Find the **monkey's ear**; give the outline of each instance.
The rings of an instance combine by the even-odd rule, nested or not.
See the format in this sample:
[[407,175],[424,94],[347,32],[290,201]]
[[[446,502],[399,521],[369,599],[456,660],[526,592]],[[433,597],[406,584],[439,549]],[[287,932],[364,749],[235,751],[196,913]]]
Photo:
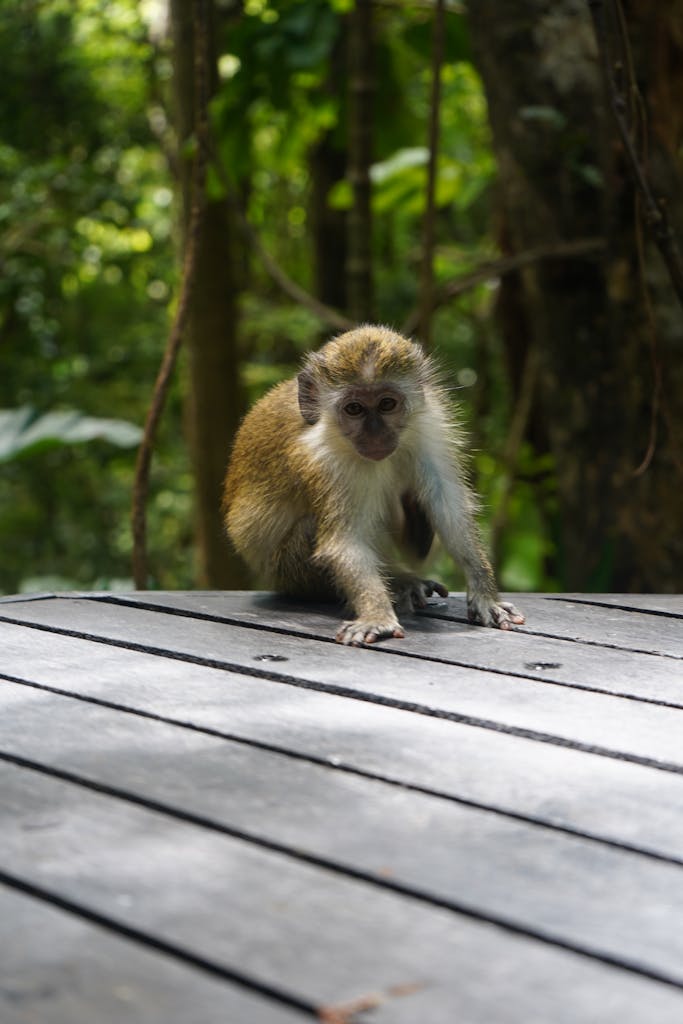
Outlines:
[[316,423],[320,416],[318,389],[314,376],[309,369],[304,368],[298,375],[297,379],[298,387],[298,401],[301,414],[306,423],[312,425]]

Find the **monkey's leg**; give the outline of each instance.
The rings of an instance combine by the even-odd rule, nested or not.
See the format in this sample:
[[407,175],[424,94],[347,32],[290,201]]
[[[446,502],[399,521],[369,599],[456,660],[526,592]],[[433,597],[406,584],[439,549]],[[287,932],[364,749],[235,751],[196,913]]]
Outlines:
[[463,566],[468,586],[467,604],[468,620],[473,623],[507,630],[513,625],[524,623],[525,617],[513,604],[499,601],[493,570],[483,550],[477,526],[472,513],[472,497],[467,488],[457,480],[450,479],[431,486],[432,494],[428,503],[433,524],[449,554]]
[[333,578],[323,565],[314,560],[316,530],[314,517],[308,516],[297,522],[278,546],[274,556],[273,578],[277,589],[293,596],[326,601],[339,599],[340,595],[335,586]]
[[466,524],[466,528],[458,535],[453,547],[455,556],[460,562],[465,572],[468,584],[467,593],[467,610],[468,620],[475,624],[508,630],[514,624],[523,624],[526,618],[513,604],[499,601],[493,571],[479,540],[477,526],[472,518]]
[[343,644],[357,646],[363,643],[373,643],[385,637],[402,638],[405,634],[396,616],[387,587],[382,577],[376,554],[370,547],[350,537],[338,535],[324,539],[319,543],[315,556],[315,562],[326,569],[334,579],[336,587],[344,596],[356,615],[355,619],[343,622],[336,635],[336,641]]
[[499,600],[492,568],[481,546],[476,525],[472,519],[467,531],[459,538],[456,547],[456,556],[464,568],[468,583],[467,604],[467,612],[469,621],[475,624],[508,630],[512,624],[523,624],[526,618],[513,604]]

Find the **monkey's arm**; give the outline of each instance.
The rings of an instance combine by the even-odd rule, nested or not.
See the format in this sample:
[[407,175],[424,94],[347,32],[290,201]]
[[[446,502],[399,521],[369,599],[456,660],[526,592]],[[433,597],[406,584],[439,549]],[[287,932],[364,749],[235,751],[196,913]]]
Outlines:
[[372,643],[384,637],[401,637],[405,635],[394,611],[387,586],[382,577],[377,556],[371,546],[348,531],[324,534],[319,538],[314,561],[332,575],[338,590],[342,593],[356,616],[354,620],[345,621],[336,634],[336,642],[356,646],[362,643]]
[[511,624],[523,624],[524,616],[514,605],[499,600],[493,570],[483,549],[474,515],[474,498],[460,478],[458,465],[445,451],[436,458],[425,458],[418,467],[418,489],[420,497],[436,532],[448,552],[463,568],[467,581],[467,607],[469,620],[480,625],[509,629]]

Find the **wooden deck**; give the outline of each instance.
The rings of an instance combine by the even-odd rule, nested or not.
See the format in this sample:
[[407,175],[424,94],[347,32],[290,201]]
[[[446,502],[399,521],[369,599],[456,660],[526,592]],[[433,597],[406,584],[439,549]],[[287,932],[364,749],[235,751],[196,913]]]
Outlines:
[[293,1024],[317,1019],[333,1024],[663,1024],[683,1022],[683,599],[671,597],[519,596],[528,625],[510,634],[468,626],[461,595],[405,622],[408,637],[366,649],[344,649],[330,641],[339,613],[249,593],[154,593],[127,595],[66,595],[0,599],[0,1022],[6,1024]]

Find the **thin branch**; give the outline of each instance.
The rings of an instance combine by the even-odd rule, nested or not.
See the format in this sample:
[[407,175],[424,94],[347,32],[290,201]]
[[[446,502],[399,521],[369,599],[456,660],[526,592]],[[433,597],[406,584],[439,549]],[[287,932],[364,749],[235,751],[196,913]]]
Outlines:
[[627,100],[617,84],[615,73],[610,57],[608,33],[604,0],[587,0],[593,19],[609,100],[626,158],[626,162],[636,187],[642,197],[644,217],[667,267],[671,281],[679,302],[683,308],[683,260],[675,237],[669,223],[664,204],[656,199],[646,174],[639,160],[634,142],[629,129]]
[[535,344],[528,348],[519,393],[511,421],[503,457],[503,477],[502,494],[491,524],[491,549],[497,559],[500,536],[506,523],[510,499],[515,480],[520,451],[526,433],[541,365],[539,347]]
[[[539,247],[497,260],[484,261],[472,271],[440,286],[434,294],[433,304],[435,308],[488,281],[496,279],[539,261],[547,259],[564,259],[594,255],[605,249],[605,241],[600,238],[585,238],[563,243]],[[419,325],[419,309],[415,308],[406,319],[402,328],[402,334],[411,335]]]
[[[639,465],[633,471],[633,476],[638,477],[644,474],[649,467],[656,450],[658,429],[658,423],[662,393],[662,368],[658,350],[657,329],[651,295],[645,276],[645,261],[644,244],[639,213],[637,208],[636,219],[636,242],[638,257],[638,265],[639,277],[644,306],[646,313],[646,324],[653,377],[653,386],[648,445],[645,453]],[[636,195],[636,207],[639,207],[639,196]]]
[[[225,194],[226,200],[235,214],[239,226],[247,242],[260,260],[265,270],[286,295],[318,317],[322,322],[337,330],[349,330],[358,324],[337,310],[323,303],[288,276],[266,249],[258,233],[250,223],[236,195],[235,187],[231,182],[215,145],[215,140],[211,140],[211,161]],[[498,260],[483,262],[470,273],[440,286],[433,295],[433,308],[442,305],[482,283],[494,279],[543,259],[578,257],[597,254],[605,248],[605,242],[599,238],[588,238],[541,247]],[[415,331],[419,323],[419,308],[411,312],[402,328],[402,333],[409,335]]]
[[194,83],[196,110],[196,149],[192,190],[192,200],[183,263],[180,296],[148,412],[136,464],[132,508],[133,553],[132,558],[135,589],[145,589],[148,581],[146,537],[146,508],[149,486],[149,475],[156,431],[163,411],[178,353],[185,331],[194,281],[198,250],[204,216],[208,128],[207,114],[208,94],[208,0],[193,0],[194,54]]
[[[466,13],[466,4],[456,0],[445,0],[445,6],[447,13],[452,14],[461,15]],[[374,6],[392,9],[404,9],[406,5],[405,0],[373,0]],[[431,13],[434,9],[434,0],[410,0],[410,9],[426,11]]]
[[263,264],[265,270],[286,295],[318,317],[323,322],[335,329],[348,330],[356,324],[336,310],[328,306],[313,296],[291,278],[287,274],[272,257],[265,248],[259,236],[247,218],[241,205],[237,198],[235,189],[230,181],[213,139],[211,145],[211,157],[214,168],[225,193],[225,198],[235,215],[239,226],[245,237],[247,242]]
[[432,76],[428,139],[429,155],[423,228],[422,262],[420,292],[419,337],[426,349],[430,348],[433,305],[434,283],[434,259],[436,216],[436,204],[435,200],[439,139],[439,130],[441,99],[441,72],[444,56],[445,16],[445,0],[436,0],[433,29]]

